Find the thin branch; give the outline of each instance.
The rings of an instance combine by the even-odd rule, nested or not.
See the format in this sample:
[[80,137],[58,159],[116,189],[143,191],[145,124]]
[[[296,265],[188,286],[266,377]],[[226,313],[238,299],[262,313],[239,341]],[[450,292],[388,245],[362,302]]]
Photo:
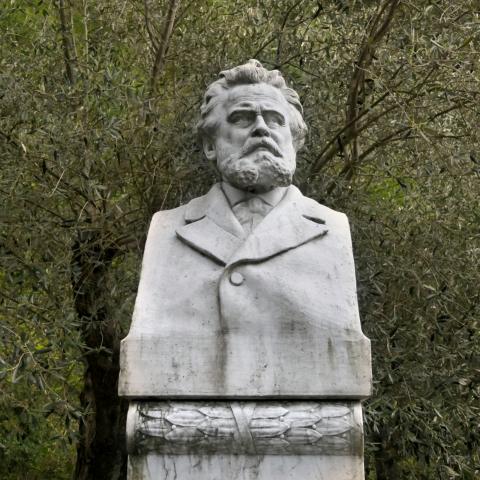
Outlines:
[[432,115],[428,118],[428,122],[434,120],[439,117],[451,112],[452,111],[467,105],[467,104],[472,102],[467,102],[463,103],[456,103]]
[[[402,133],[403,133],[412,129],[409,125],[408,127],[403,127],[387,135],[373,144],[368,148],[358,157],[360,162],[361,161],[379,147],[385,145],[390,141]],[[338,175],[337,180],[332,180],[326,188],[326,194],[329,195],[333,192],[338,185],[338,178],[345,177],[348,181],[353,175],[353,171],[354,169],[352,164],[346,164],[342,169]]]
[[[315,78],[324,80],[324,76],[320,75],[317,73],[307,70],[304,68],[296,64],[289,63],[289,66],[298,70],[299,70],[304,73]],[[271,65],[275,65],[272,63],[267,61],[263,61],[264,64]]]
[[[390,142],[399,140],[407,138],[406,134],[413,130],[413,128],[409,126],[405,126],[385,136],[376,142],[375,142],[369,147],[365,150],[359,155],[359,163],[372,153],[378,148],[385,145]],[[344,173],[347,173],[346,169]]]
[[[371,110],[374,108],[389,96],[391,92],[387,91],[376,100],[372,105],[369,110],[365,110],[359,113],[358,116],[351,120],[350,122],[343,126],[325,146],[322,150],[313,164],[311,170],[311,174],[318,172],[339,150],[339,146],[338,146],[340,139],[343,146],[347,145],[352,139],[343,135],[351,126],[367,114]],[[350,130],[351,134],[359,134],[360,128],[355,130]],[[366,121],[363,128],[360,130],[364,130],[372,122]],[[379,115],[377,117],[381,116],[383,112]]]
[[[25,308],[31,312],[36,315],[48,324],[52,322],[52,320],[47,318],[42,314],[37,311],[34,307],[39,308],[38,306],[32,303],[26,304],[28,303],[21,303],[18,297],[18,293],[16,296],[12,296],[4,291],[0,289],[0,296],[20,306]],[[15,333],[3,324],[1,327],[13,333]]]
[[[373,60],[376,47],[390,24],[394,14],[395,9],[399,3],[398,1],[390,2],[386,0],[370,23],[370,30],[363,41],[350,85],[347,102],[347,111],[345,124],[331,139],[325,146],[310,167],[310,176],[316,174],[340,151],[341,151],[353,141],[356,143],[359,133],[367,128],[380,118],[396,108],[390,107],[378,115],[372,116],[365,120],[359,129],[357,126],[358,121],[366,115],[374,108],[386,99],[391,94],[390,90],[386,92],[371,105],[368,110],[358,111],[358,96],[360,91],[363,87],[364,76],[365,70]],[[382,16],[390,3],[390,8],[384,21],[380,28],[376,32],[375,30]],[[392,76],[391,81],[395,78],[405,65],[401,64],[395,71]],[[353,151],[354,156],[358,156],[358,146],[354,146]]]
[[[67,224],[68,220],[61,215],[59,213],[52,210],[43,205],[36,202],[24,196],[21,200],[34,206],[40,209],[61,220],[63,224]],[[10,193],[5,191],[2,189],[0,189],[0,193],[6,196],[10,196]]]
[[150,17],[149,13],[148,0],[144,0],[144,17],[146,29],[154,51],[157,51],[159,46],[151,27]]
[[58,301],[52,292],[45,283],[41,281],[40,269],[33,264],[27,262],[21,255],[14,251],[14,250],[11,246],[7,245],[3,239],[0,239],[0,248],[5,251],[8,256],[12,257],[24,267],[28,270],[31,275],[36,281],[36,287],[46,293],[49,298],[59,307]]
[[365,74],[372,62],[379,44],[389,28],[395,13],[400,4],[400,0],[385,0],[380,6],[371,23],[369,30],[366,34],[356,62],[353,75],[350,84],[347,100],[346,123],[351,124],[347,131],[347,136],[352,136],[352,141],[351,154],[346,157],[346,162],[353,165],[358,161],[358,135],[354,134],[356,127],[356,121],[355,119],[358,115],[358,101],[360,93],[364,89]]
[[[392,132],[376,141],[368,147],[359,155],[357,164],[360,163],[377,149],[395,141],[402,141],[410,138],[409,134],[415,130],[413,126],[405,126]],[[429,116],[425,123],[433,122],[436,119],[464,106],[465,106],[465,103],[456,103],[444,109]],[[340,172],[338,177],[344,177],[348,179],[352,178],[354,169],[356,165],[346,164]],[[332,181],[326,188],[327,195],[332,193],[338,184],[338,181]]]
[[75,68],[76,58],[70,21],[66,11],[65,0],[59,0],[58,8],[59,12],[61,33],[62,35],[62,41],[66,74],[70,85],[74,85],[76,81],[76,72]]
[[[415,129],[410,126],[405,126],[387,135],[381,139],[375,142],[363,152],[359,157],[359,163],[363,160],[379,147],[383,146],[392,141],[400,140],[405,138],[405,136],[399,137],[398,136],[403,133],[408,131],[412,131]],[[427,119],[427,123],[432,121],[457,109],[464,105],[460,103],[457,103],[433,114]],[[340,175],[346,174],[348,166],[345,166]]]
[[78,195],[81,196],[89,203],[95,208],[96,208],[95,202],[89,198],[87,194],[64,179],[59,175],[49,168],[45,162],[44,166],[45,172],[57,180],[57,187],[61,183],[68,187],[69,190],[74,192]]
[[173,28],[175,29],[192,6],[193,5],[195,4],[195,0],[191,0],[178,14],[179,15],[176,15]]
[[157,81],[163,69],[164,64],[167,51],[169,46],[170,40],[173,30],[176,12],[180,4],[180,0],[170,0],[168,11],[165,19],[163,31],[159,48],[157,48],[152,71],[150,89],[152,94],[156,91]]
[[266,40],[256,51],[253,55],[250,55],[250,58],[254,58],[256,59],[259,54],[270,44],[275,41],[276,37],[274,36],[271,38]]
[[1,135],[5,138],[7,142],[14,146],[16,148],[21,148],[19,144],[13,139],[12,139],[10,135],[0,130],[0,135]]
[[84,36],[85,48],[84,46],[85,54],[84,52],[85,58],[85,64],[89,63],[88,62],[89,52],[89,40],[88,19],[88,15],[87,0],[83,0],[83,18]]
[[[438,65],[436,63],[426,74],[426,75],[409,90],[403,93],[411,96],[402,105],[398,103],[387,108],[378,114],[369,116],[363,121],[361,126],[353,130],[351,126],[356,123],[371,111],[391,94],[391,90],[386,92],[373,103],[368,110],[363,110],[351,121],[342,127],[323,148],[312,165],[310,171],[310,175],[315,175],[340,151],[346,147],[351,141],[381,118],[400,107],[410,104],[414,99],[418,97],[419,93],[433,72],[437,69]],[[403,64],[392,74],[391,81],[395,78],[404,66]]]
[[303,0],[299,0],[291,6],[287,11],[284,16],[282,23],[277,35],[278,36],[278,40],[276,54],[276,58],[275,63],[277,67],[281,64],[280,60],[282,51],[283,35],[288,19],[293,10],[299,5],[303,2]]
[[[294,54],[284,61],[279,65],[277,66],[280,68],[287,64],[291,64],[291,62],[297,58],[301,57],[305,57],[305,53],[301,52]],[[308,55],[312,55],[325,51],[326,47],[323,47],[317,50],[312,50],[308,52]]]

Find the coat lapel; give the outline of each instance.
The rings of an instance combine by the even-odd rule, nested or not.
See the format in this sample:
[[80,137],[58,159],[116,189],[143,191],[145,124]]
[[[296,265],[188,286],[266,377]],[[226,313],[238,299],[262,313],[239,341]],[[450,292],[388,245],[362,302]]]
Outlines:
[[215,184],[205,196],[194,199],[187,205],[185,216],[186,224],[176,230],[177,236],[189,246],[225,265],[233,254],[243,243],[246,235],[241,225],[236,218],[219,184]]
[[177,235],[184,243],[224,265],[247,261],[262,261],[283,252],[297,247],[303,244],[326,234],[328,230],[322,217],[321,207],[315,202],[303,196],[296,187],[290,186],[282,200],[264,219],[247,238],[242,227],[236,218],[219,184],[215,184],[207,195],[193,200],[187,205],[185,217],[186,224],[176,230]]

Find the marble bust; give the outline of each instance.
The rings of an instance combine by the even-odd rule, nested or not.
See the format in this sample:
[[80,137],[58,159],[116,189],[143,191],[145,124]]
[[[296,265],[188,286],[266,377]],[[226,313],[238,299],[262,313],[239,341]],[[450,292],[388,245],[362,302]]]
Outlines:
[[217,165],[222,180],[205,195],[175,209],[156,213],[149,229],[133,320],[129,335],[122,342],[119,394],[131,398],[179,398],[234,399],[268,398],[363,399],[371,393],[370,343],[361,330],[357,304],[355,275],[349,227],[346,216],[302,195],[292,182],[296,164],[296,152],[302,147],[307,131],[298,94],[287,86],[280,72],[267,70],[255,59],[221,73],[219,79],[208,86],[201,108],[201,119],[197,127],[205,156]]
[[251,480],[316,479],[363,480],[363,433],[361,400],[371,393],[370,343],[361,330],[357,303],[355,274],[348,217],[302,195],[292,183],[297,151],[302,147],[307,131],[298,94],[287,86],[280,72],[267,70],[255,59],[244,64],[222,72],[206,91],[197,128],[206,158],[216,164],[222,179],[207,194],[173,210],[157,212],[152,219],[146,243],[139,286],[131,328],[121,347],[120,395],[130,400],[127,424],[127,446],[129,454],[128,480],[217,480],[234,479]]

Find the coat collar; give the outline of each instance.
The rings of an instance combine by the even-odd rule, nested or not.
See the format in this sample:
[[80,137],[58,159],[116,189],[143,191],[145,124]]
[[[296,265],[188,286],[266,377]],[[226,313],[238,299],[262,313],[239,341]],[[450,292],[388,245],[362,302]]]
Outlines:
[[288,250],[295,248],[327,233],[322,207],[314,201],[303,196],[296,187],[290,186],[281,201],[264,219],[248,237],[236,218],[219,184],[215,184],[205,196],[194,199],[187,205],[185,215],[186,224],[176,230],[177,236],[188,245],[224,265],[229,265],[246,261],[260,262]]
[[288,187],[277,187],[267,192],[255,194],[243,191],[225,182],[222,182],[221,187],[231,207],[233,207],[242,202],[254,197],[258,197],[272,208],[278,204],[283,197]]

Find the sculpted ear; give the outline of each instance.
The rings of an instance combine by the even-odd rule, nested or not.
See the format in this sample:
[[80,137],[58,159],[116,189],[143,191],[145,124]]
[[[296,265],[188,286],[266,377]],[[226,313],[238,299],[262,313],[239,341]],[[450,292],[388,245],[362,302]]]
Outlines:
[[216,159],[216,149],[215,144],[213,140],[209,138],[204,138],[203,141],[203,150],[207,160],[211,161],[215,161]]

